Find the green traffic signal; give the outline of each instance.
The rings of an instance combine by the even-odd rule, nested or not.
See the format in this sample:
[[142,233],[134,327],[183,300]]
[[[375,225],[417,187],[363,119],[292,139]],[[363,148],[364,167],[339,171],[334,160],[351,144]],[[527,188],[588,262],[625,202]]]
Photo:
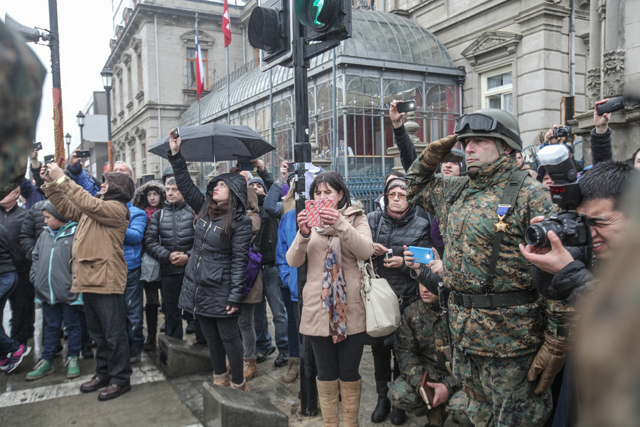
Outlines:
[[317,31],[321,31],[329,27],[336,18],[342,7],[341,0],[295,0],[295,10],[298,20],[304,25]]

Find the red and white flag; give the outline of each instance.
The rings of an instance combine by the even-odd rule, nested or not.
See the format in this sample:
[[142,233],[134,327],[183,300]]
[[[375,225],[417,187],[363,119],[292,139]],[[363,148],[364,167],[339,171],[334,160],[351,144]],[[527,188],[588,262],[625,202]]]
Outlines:
[[198,100],[205,89],[205,75],[202,58],[202,54],[198,36],[198,32],[196,31],[195,39],[196,47],[196,88]]
[[224,0],[224,9],[222,23],[222,31],[224,35],[224,45],[226,49],[231,42],[230,18],[228,8],[228,4],[227,0]]

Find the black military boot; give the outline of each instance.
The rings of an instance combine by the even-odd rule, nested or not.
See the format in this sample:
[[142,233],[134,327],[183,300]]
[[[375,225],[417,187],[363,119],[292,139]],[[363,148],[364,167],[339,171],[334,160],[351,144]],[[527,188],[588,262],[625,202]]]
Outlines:
[[404,410],[394,407],[393,408],[390,420],[393,425],[401,425],[405,423],[406,421],[406,414]]
[[378,401],[376,406],[371,416],[371,421],[374,423],[380,423],[384,421],[390,413],[391,407],[391,403],[387,396],[388,390],[388,386],[387,382],[376,381],[376,391],[378,395]]

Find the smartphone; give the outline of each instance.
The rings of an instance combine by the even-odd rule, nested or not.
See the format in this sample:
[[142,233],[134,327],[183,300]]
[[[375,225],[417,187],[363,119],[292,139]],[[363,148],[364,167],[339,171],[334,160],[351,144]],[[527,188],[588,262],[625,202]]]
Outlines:
[[307,200],[305,203],[305,209],[307,212],[308,224],[310,227],[323,226],[325,225],[320,215],[322,209],[327,208],[333,208],[333,200]]
[[625,108],[624,97],[620,95],[620,97],[613,98],[602,104],[597,105],[596,107],[598,115],[601,116],[606,113],[609,113]]
[[239,172],[240,171],[253,171],[255,168],[255,163],[249,160],[238,160],[236,166]]
[[175,128],[172,132],[172,137],[174,140],[180,137],[179,128]]
[[295,171],[295,162],[286,162],[287,166],[287,168],[288,172],[292,172]]
[[44,163],[45,165],[53,163],[55,157],[52,153],[51,155],[48,155],[44,156]]
[[415,100],[406,100],[408,101],[398,102],[396,106],[398,113],[405,113],[416,110],[416,104]]
[[43,149],[42,144],[41,142],[34,142],[33,145],[33,150],[35,151],[39,151]]
[[425,248],[413,246],[408,247],[408,251],[413,253],[414,262],[422,264],[429,264],[429,262],[435,260],[434,251],[430,248]]
[[393,251],[392,249],[388,249],[387,253],[385,255],[385,259],[387,260],[393,257]]
[[90,150],[79,150],[76,152],[76,156],[79,158],[87,158],[91,156]]

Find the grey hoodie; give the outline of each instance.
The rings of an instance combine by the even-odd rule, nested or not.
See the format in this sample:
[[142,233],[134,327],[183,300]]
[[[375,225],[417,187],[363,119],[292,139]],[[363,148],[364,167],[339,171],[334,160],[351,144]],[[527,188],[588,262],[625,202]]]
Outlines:
[[56,233],[46,226],[37,241],[32,256],[33,260],[30,272],[30,279],[34,286],[35,290],[36,301],[46,302],[51,305],[61,303],[78,305],[82,303],[81,294],[71,293],[72,277],[71,267],[72,251],[72,245],[77,226],[77,222],[71,222],[60,228]]

